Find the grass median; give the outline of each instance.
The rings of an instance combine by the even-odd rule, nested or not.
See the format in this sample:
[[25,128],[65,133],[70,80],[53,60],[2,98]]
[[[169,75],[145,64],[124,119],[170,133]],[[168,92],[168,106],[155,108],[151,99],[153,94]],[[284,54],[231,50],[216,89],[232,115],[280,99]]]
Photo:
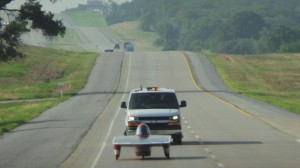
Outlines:
[[[78,93],[84,86],[98,54],[94,53],[86,52],[75,52],[55,49],[28,46],[20,48],[20,50],[27,55],[24,59],[18,59],[7,62],[0,62],[0,101],[11,101],[10,103],[0,104],[0,134],[10,130],[23,123],[37,116],[42,112],[49,108],[54,106],[62,101]],[[24,100],[24,102],[14,102],[14,100]]]

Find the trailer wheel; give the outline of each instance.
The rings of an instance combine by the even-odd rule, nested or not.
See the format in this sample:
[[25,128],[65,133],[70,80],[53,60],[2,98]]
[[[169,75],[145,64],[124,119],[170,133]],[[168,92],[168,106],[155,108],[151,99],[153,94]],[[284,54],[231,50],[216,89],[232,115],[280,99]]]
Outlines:
[[173,138],[173,143],[176,144],[182,144],[182,139],[181,135],[174,135]]
[[170,154],[169,153],[165,153],[165,157],[168,159],[170,159]]

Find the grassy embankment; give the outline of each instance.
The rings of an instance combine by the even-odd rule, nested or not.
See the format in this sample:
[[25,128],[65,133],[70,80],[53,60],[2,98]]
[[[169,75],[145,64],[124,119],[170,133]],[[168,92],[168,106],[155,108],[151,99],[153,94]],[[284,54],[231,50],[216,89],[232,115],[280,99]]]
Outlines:
[[[17,100],[40,99],[45,99],[42,101],[16,102],[5,104],[0,104],[0,134],[10,130],[19,125],[37,116],[42,112],[47,109],[54,106],[60,102],[77,93],[85,84],[90,71],[95,61],[97,55],[94,53],[80,53],[62,50],[26,46],[20,49],[27,55],[25,59],[14,60],[6,63],[0,61],[0,100]],[[63,92],[63,98],[60,93],[61,89],[58,85],[60,83],[64,83]]]
[[249,97],[269,103],[295,113],[300,114],[300,54],[275,54],[255,55],[249,56],[216,54],[206,53],[216,66],[223,80],[229,88],[231,88],[237,92],[245,95]]

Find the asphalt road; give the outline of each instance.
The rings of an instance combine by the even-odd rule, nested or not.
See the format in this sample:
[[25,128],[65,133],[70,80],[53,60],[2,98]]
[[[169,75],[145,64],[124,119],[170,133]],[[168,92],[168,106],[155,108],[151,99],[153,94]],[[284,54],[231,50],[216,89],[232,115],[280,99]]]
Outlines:
[[[118,167],[132,168],[139,167],[193,167],[219,168],[223,167],[238,168],[298,168],[300,164],[300,117],[267,104],[255,101],[234,93],[224,86],[211,63],[204,56],[190,52],[177,52],[126,52],[102,53],[96,63],[85,88],[75,97],[51,109],[44,112],[41,116],[3,136],[0,141],[0,167],[34,168],[75,167],[81,168]],[[171,145],[171,159],[165,159],[162,148],[156,147],[152,149],[152,156],[144,159],[134,156],[134,149],[128,148],[122,148],[121,155],[118,161],[114,160],[112,140],[115,135],[123,135],[125,111],[119,108],[120,102],[127,99],[128,93],[131,89],[141,86],[158,86],[172,88],[176,90],[179,100],[187,100],[188,107],[182,108],[183,128],[184,139],[182,145]],[[105,47],[113,43],[102,31],[89,28],[76,27],[72,26],[80,35],[83,45],[87,50],[100,51],[95,44],[100,44]]]
[[[125,54],[123,64],[120,83],[116,93],[106,107],[101,116],[95,122],[91,129],[78,147],[61,166],[62,168],[69,167],[86,167],[91,168],[104,167],[208,167],[255,168],[259,167],[270,168],[298,168],[300,163],[299,117],[281,110],[285,118],[275,118],[280,110],[267,104],[253,101],[231,92],[223,85],[211,64],[202,56],[187,52],[185,57],[181,52],[134,52]],[[126,100],[129,90],[141,86],[162,86],[176,89],[180,101],[185,99],[188,103],[188,107],[182,109],[184,138],[182,145],[171,145],[171,160],[165,159],[161,148],[153,147],[152,156],[144,159],[134,156],[134,148],[123,148],[118,162],[114,159],[112,141],[114,135],[122,135],[124,128],[124,110],[119,108],[120,101]],[[268,109],[277,109],[271,119],[266,117],[264,113]],[[197,84],[198,79],[204,84],[206,89],[211,89],[211,91],[202,91]],[[233,98],[240,101],[234,106],[225,100]],[[246,111],[241,108],[254,105],[253,111]],[[203,63],[207,64],[202,68],[196,68],[195,66]],[[216,97],[219,93],[224,93],[221,99]],[[216,81],[221,83],[214,83]]]

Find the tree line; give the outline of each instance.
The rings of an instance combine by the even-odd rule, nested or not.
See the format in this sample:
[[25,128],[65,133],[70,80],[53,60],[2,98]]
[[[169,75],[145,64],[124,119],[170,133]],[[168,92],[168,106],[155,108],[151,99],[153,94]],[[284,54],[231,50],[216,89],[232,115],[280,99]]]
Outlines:
[[194,51],[205,50],[209,50],[221,53],[246,54],[251,54],[273,52],[300,52],[300,0],[227,0],[225,1],[215,0],[134,0],[120,5],[114,4],[111,7],[110,12],[106,14],[106,20],[108,24],[113,24],[121,22],[139,20],[141,28],[145,31],[150,31],[158,33],[159,37],[154,44],[163,46],[163,50],[190,50]]

